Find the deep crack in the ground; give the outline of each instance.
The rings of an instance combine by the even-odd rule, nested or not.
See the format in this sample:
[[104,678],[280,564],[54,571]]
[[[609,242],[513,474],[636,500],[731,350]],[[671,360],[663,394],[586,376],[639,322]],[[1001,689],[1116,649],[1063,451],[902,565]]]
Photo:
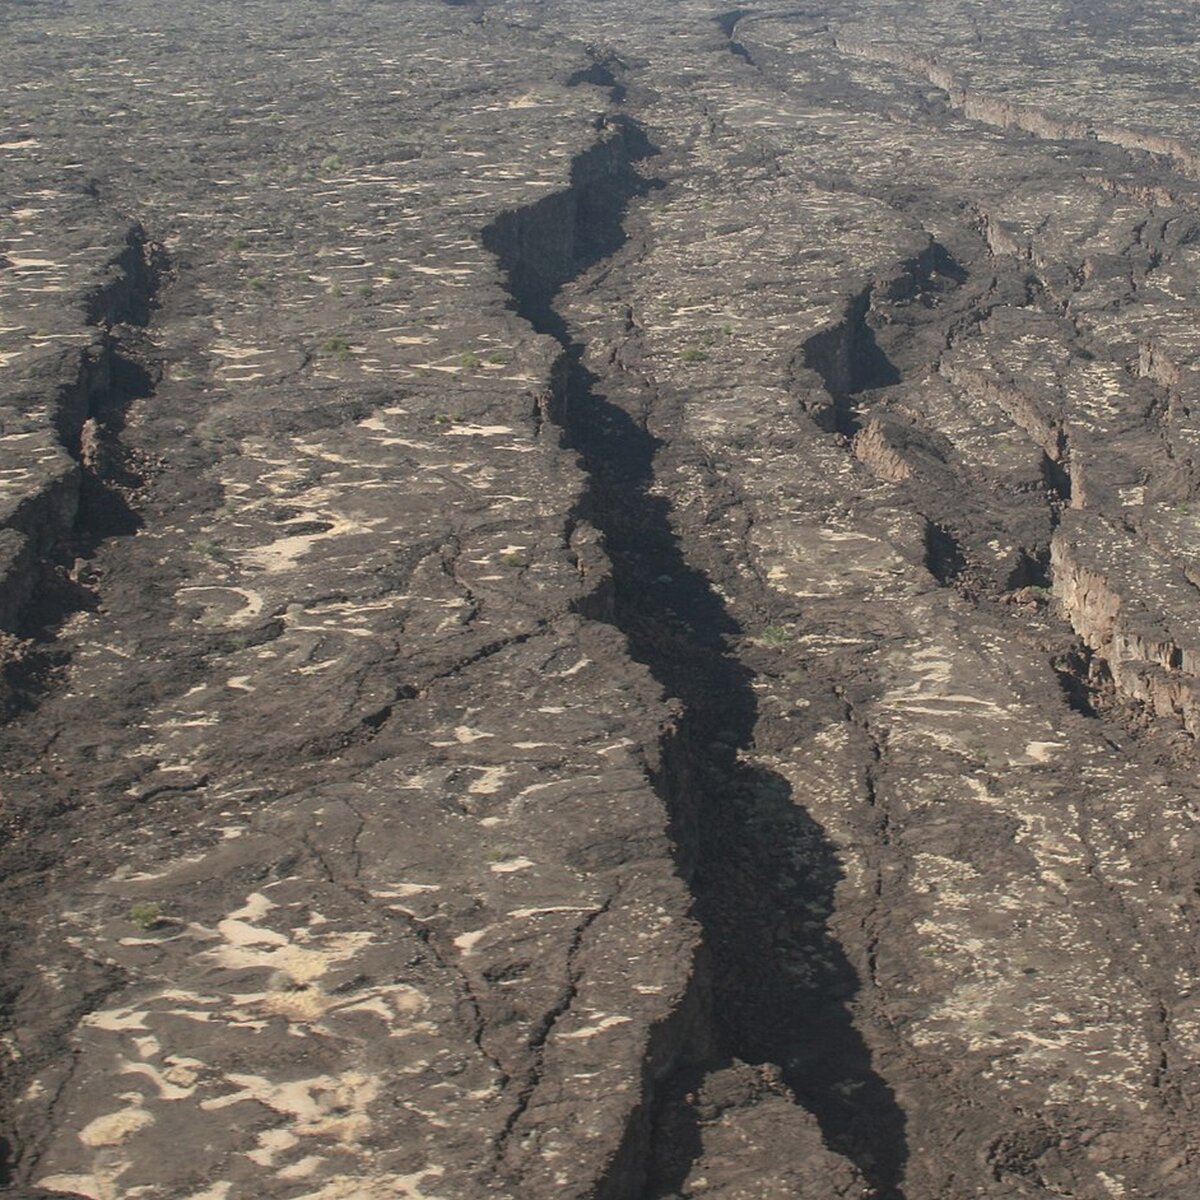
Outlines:
[[[587,349],[555,302],[563,285],[612,260],[625,243],[624,215],[629,201],[660,185],[635,168],[658,153],[637,124],[626,115],[612,115],[607,139],[575,161],[572,189],[500,218],[483,236],[505,271],[517,310],[537,331],[557,339],[564,351],[552,416],[588,474],[577,514],[601,531],[612,566],[612,621],[669,695],[682,702],[678,720],[655,750],[654,782],[671,816],[680,872],[688,883],[705,936],[713,1028],[693,1035],[692,1051],[667,1078],[647,1081],[647,1197],[674,1194],[690,1168],[677,1130],[665,1134],[690,1080],[736,1060],[777,1065],[798,1102],[816,1117],[830,1146],[853,1161],[881,1200],[898,1200],[905,1158],[904,1116],[887,1084],[876,1074],[850,1007],[861,983],[828,924],[841,871],[834,848],[819,825],[793,803],[786,779],[743,759],[753,746],[758,714],[753,672],[730,648],[742,631],[704,571],[693,565],[672,520],[670,501],[652,491],[658,442],[644,424],[656,404],[652,385],[620,371],[602,379],[585,365]],[[556,259],[541,258],[531,247],[559,247]],[[622,388],[628,408],[608,394]]]

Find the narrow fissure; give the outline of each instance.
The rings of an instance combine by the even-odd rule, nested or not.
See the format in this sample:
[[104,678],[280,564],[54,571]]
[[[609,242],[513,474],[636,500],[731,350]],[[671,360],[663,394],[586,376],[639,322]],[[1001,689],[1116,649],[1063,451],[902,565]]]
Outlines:
[[1116,699],[1115,684],[1104,659],[1099,657],[1083,642],[1079,641],[1076,645],[1056,656],[1051,663],[1058,684],[1069,707],[1075,712],[1089,719],[1100,719],[1113,714]]
[[943,586],[951,586],[962,574],[966,566],[966,560],[958,541],[952,532],[944,526],[932,521],[927,521],[925,528],[925,565],[930,574]]
[[613,52],[605,52],[595,48],[589,48],[588,55],[591,61],[589,67],[579,69],[568,76],[565,82],[570,87],[587,84],[608,90],[610,103],[615,106],[624,103],[626,96],[626,89],[617,76],[625,68],[622,62]]
[[71,613],[94,608],[98,602],[88,562],[107,539],[134,533],[142,525],[133,500],[146,481],[145,472],[129,454],[121,439],[130,406],[153,395],[160,370],[145,345],[142,331],[149,321],[167,268],[163,253],[137,225],[128,234],[125,247],[110,264],[112,280],[94,291],[87,301],[88,323],[100,332],[99,342],[81,355],[75,380],[60,387],[54,402],[54,422],[59,441],[76,465],[73,472],[20,515],[12,527],[0,531],[0,628],[27,643],[24,652],[6,659],[0,681],[0,716],[11,717],[35,704],[63,653],[56,643],[58,628]]
[[563,347],[550,416],[588,475],[576,516],[599,529],[612,563],[612,594],[592,616],[612,623],[626,635],[632,653],[681,704],[680,718],[658,746],[653,781],[670,814],[679,871],[690,887],[704,935],[711,1005],[670,1061],[648,1065],[644,1102],[621,1155],[620,1176],[599,1187],[598,1195],[666,1196],[679,1188],[700,1150],[699,1133],[678,1137],[687,1080],[735,1062],[773,1064],[797,1101],[816,1118],[827,1143],[855,1164],[879,1200],[901,1200],[900,1181],[907,1153],[903,1115],[886,1083],[873,1071],[870,1050],[853,1024],[849,1003],[861,987],[857,973],[828,927],[841,870],[824,831],[794,803],[784,778],[742,760],[752,746],[758,715],[753,672],[727,649],[741,630],[705,574],[692,564],[672,524],[670,503],[651,489],[660,444],[635,414],[652,411],[658,399],[651,384],[616,368],[602,379],[585,365],[586,348],[555,304],[563,285],[615,254],[626,240],[625,213],[630,200],[661,184],[645,179],[633,165],[656,154],[640,127],[625,115],[609,115],[603,139],[574,160],[570,189],[499,217],[482,235],[503,268],[516,312]]
[[874,331],[866,319],[871,308],[873,288],[867,287],[851,299],[842,321],[810,338],[803,345],[794,366],[801,366],[815,372],[824,384],[825,397],[808,411],[821,429],[850,437],[858,433],[862,427],[856,398],[864,392],[901,383],[900,372],[878,345]]
[[[925,253],[899,266],[891,278],[874,284],[852,298],[841,321],[809,338],[792,361],[792,385],[801,405],[820,428],[842,436],[843,445],[850,450],[867,420],[887,426],[891,443],[906,450],[922,448],[924,433],[890,417],[888,387],[911,384],[925,369],[943,375],[940,352],[922,350],[921,343],[949,348],[1001,300],[1003,288],[1013,289],[1018,276],[995,273],[986,291],[967,291],[955,300],[952,293],[970,280],[972,273],[936,240]],[[1060,427],[1054,442],[1040,453],[1041,494],[1029,489],[1025,510],[1042,529],[1024,544],[1016,531],[1009,535],[1016,544],[1004,570],[980,577],[967,514],[976,506],[970,482],[944,462],[941,496],[935,475],[925,479],[883,475],[910,493],[910,504],[924,515],[923,566],[939,585],[954,589],[974,604],[1030,593],[1023,600],[1047,598],[1054,584],[1049,541],[1071,499],[1070,445],[1066,430]],[[1066,706],[1085,718],[1116,721],[1126,732],[1135,731],[1117,705],[1113,678],[1103,661],[1072,635],[1068,647],[1047,657]],[[910,311],[919,302],[916,321],[887,310],[896,301]],[[817,373],[824,394],[797,371],[798,366]],[[888,335],[876,341],[872,318],[874,308],[883,310],[873,322]],[[1009,417],[1021,425],[1021,414],[1002,404]],[[1088,339],[1079,333],[1080,352],[1089,354]],[[1035,443],[1045,431],[1025,429]],[[1117,749],[1117,743],[1104,731],[1099,735]],[[978,506],[985,515],[998,506]],[[995,536],[990,526],[982,525],[986,536]],[[931,292],[937,299],[935,306],[926,303]]]

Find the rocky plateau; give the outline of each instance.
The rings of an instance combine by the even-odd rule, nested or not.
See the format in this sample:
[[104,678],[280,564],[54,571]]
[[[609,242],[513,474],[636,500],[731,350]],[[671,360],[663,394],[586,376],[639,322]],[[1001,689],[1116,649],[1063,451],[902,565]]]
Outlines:
[[698,0],[209,0],[11,0],[0,32],[0,770],[0,1191],[18,1200],[1192,1200],[1200,1191],[1200,203],[1200,72],[1194,7],[1169,0],[823,0],[728,9]]

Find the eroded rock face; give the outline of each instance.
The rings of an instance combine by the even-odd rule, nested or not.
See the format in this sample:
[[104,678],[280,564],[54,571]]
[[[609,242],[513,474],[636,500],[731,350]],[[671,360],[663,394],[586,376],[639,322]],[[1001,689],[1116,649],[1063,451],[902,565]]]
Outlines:
[[1002,22],[941,4],[717,10],[702,5],[217,3],[164,16],[158,4],[17,6],[5,28],[4,224],[0,227],[0,705],[4,713],[2,1182],[17,1195],[156,1200],[795,1197],[915,1200],[1056,1195],[1191,1200],[1196,1172],[1196,693],[1195,246],[1200,232],[1186,14],[1164,7],[1007,5]]

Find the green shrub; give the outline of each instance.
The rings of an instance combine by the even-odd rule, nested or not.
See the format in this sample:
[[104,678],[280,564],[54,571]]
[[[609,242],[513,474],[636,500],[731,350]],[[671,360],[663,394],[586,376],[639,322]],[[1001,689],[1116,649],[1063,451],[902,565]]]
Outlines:
[[157,926],[161,919],[161,912],[159,906],[152,902],[138,902],[131,906],[128,915],[130,921],[144,930],[150,930]]
[[211,558],[218,559],[222,557],[223,551],[219,543],[211,539],[201,538],[192,543],[191,548],[194,552]]

